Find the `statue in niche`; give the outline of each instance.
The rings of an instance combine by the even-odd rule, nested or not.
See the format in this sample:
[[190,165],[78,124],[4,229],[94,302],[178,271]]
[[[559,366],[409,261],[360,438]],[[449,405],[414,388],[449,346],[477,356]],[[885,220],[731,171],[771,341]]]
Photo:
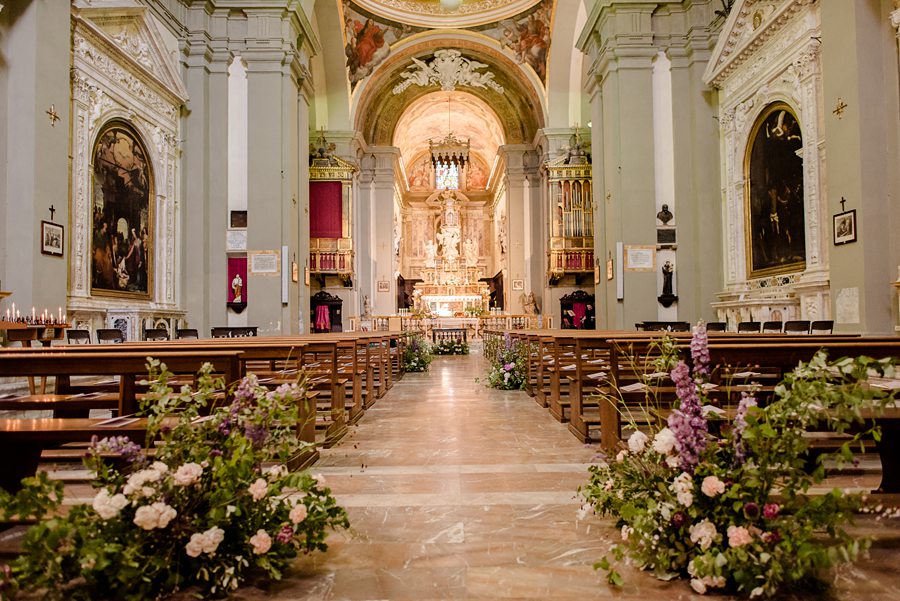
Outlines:
[[239,273],[236,273],[231,283],[231,285],[233,296],[232,302],[237,303],[242,303],[242,295],[243,281]]
[[500,220],[498,236],[498,240],[501,254],[505,255],[507,251],[507,244],[506,221],[506,216],[502,215]]
[[662,296],[671,296],[673,293],[673,277],[674,267],[670,261],[666,261],[662,268],[663,280],[663,287]]
[[467,238],[464,243],[464,250],[466,266],[475,266],[478,262],[478,252],[477,245],[471,238]]
[[428,240],[424,242],[425,258],[425,267],[434,269],[436,266],[437,244],[432,240]]
[[395,215],[393,226],[393,248],[395,256],[399,256],[400,251],[401,235],[401,227]]
[[363,308],[362,317],[367,318],[371,316],[371,310],[370,303],[368,295],[364,295],[363,304]]

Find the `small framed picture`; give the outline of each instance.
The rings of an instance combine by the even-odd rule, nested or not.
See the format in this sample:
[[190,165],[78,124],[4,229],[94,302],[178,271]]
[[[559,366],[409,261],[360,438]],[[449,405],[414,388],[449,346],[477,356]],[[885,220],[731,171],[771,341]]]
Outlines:
[[390,292],[390,282],[388,281],[378,281],[377,284],[377,291],[380,292]]
[[512,290],[515,291],[524,291],[524,280],[522,279],[515,279],[513,280],[512,281]]
[[64,226],[46,221],[41,221],[41,253],[54,256],[62,256],[64,245]]
[[834,245],[840,245],[857,241],[856,216],[856,209],[836,214],[833,216],[834,240]]

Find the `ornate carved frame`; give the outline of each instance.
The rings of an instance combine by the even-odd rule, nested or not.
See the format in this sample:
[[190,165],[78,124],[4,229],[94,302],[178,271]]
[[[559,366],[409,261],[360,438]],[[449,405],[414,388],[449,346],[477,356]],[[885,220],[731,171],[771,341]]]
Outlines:
[[[161,37],[143,7],[83,8],[73,11],[72,26],[73,60],[72,70],[71,209],[72,254],[69,269],[69,308],[73,315],[88,322],[105,316],[107,323],[123,312],[127,313],[132,334],[138,334],[138,317],[163,316],[182,314],[178,299],[178,228],[177,143],[181,108],[188,98],[176,66],[171,63]],[[91,208],[91,154],[98,135],[107,122],[121,120],[131,125],[147,145],[154,178],[151,205],[155,216],[153,252],[150,299],[142,300],[92,296],[90,282]]]
[[[719,295],[721,302],[715,303],[720,319],[732,321],[766,320],[777,310],[784,319],[827,319],[830,313],[828,270],[828,242],[821,233],[828,230],[821,171],[825,156],[820,127],[824,107],[820,60],[820,18],[818,4],[807,0],[746,0],[736,5],[725,27],[704,79],[720,90],[720,114],[724,216],[725,288]],[[805,234],[806,238],[806,268],[801,274],[779,274],[753,280],[748,277],[745,199],[746,188],[744,162],[754,123],[767,106],[781,101],[793,109],[803,133]]]

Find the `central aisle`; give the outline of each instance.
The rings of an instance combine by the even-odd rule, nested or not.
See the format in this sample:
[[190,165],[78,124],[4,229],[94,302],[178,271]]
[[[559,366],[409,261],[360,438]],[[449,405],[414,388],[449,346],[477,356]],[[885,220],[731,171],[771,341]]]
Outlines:
[[[324,451],[313,471],[323,474],[341,504],[348,508],[353,533],[330,537],[330,552],[306,558],[293,578],[293,599],[403,600],[524,598],[529,599],[591,599],[607,589],[591,566],[606,548],[595,525],[591,533],[586,522],[577,522],[576,488],[586,481],[586,468],[593,454],[523,392],[492,391],[474,380],[485,373],[486,361],[475,353],[467,357],[437,357],[426,374],[408,374],[368,411],[355,430],[337,447]],[[301,581],[313,587],[303,597]]]

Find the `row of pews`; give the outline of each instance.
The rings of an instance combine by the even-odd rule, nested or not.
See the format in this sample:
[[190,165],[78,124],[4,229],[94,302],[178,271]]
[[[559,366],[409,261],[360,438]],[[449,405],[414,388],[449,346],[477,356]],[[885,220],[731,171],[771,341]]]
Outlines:
[[[0,473],[0,488],[17,491],[21,478],[34,474],[42,458],[65,456],[67,444],[90,442],[93,436],[127,436],[143,444],[145,420],[112,420],[89,418],[91,409],[111,410],[115,416],[131,416],[138,411],[140,400],[147,390],[147,357],[163,362],[179,384],[192,382],[204,363],[212,364],[214,375],[223,377],[227,389],[217,392],[223,403],[230,402],[231,385],[246,375],[255,373],[262,385],[272,388],[296,381],[302,373],[307,377],[307,397],[301,403],[301,424],[297,433],[300,439],[326,448],[335,444],[372,404],[403,376],[402,363],[406,334],[386,332],[314,334],[307,336],[129,342],[114,346],[82,344],[34,348],[0,348],[0,378],[53,377],[54,385],[51,394],[0,394],[0,410],[53,412],[50,418],[0,418],[0,454],[8,463]],[[315,447],[291,465],[295,468],[311,465],[319,456]],[[84,451],[72,451],[74,457]]]
[[[525,390],[558,421],[566,424],[571,433],[583,443],[598,443],[605,452],[614,452],[622,438],[623,422],[633,422],[637,425],[662,422],[677,399],[674,386],[668,373],[659,369],[656,361],[661,353],[662,332],[549,330],[486,331],[485,337],[509,336],[527,348],[527,376]],[[809,361],[820,349],[827,348],[830,358],[865,355],[875,358],[900,357],[900,338],[841,335],[736,334],[710,332],[709,347],[713,372],[706,394],[726,412],[735,409],[743,393],[752,393],[762,405],[774,395],[775,386],[801,362]],[[877,418],[885,435],[873,447],[880,453],[883,469],[881,491],[900,493],[900,412],[899,408],[890,410]],[[681,357],[690,362],[690,332],[675,332],[668,335],[677,340]],[[835,445],[840,436],[832,433],[820,433],[811,439],[823,448]]]

